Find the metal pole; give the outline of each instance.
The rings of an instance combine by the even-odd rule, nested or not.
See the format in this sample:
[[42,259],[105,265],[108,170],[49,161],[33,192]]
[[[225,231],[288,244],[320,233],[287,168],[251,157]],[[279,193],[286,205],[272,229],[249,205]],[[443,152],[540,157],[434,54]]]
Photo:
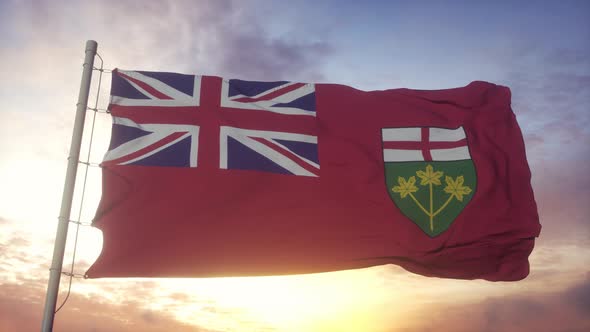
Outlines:
[[95,56],[97,51],[97,42],[89,39],[86,43],[84,64],[78,99],[74,126],[68,160],[68,164],[60,212],[58,220],[58,224],[50,273],[46,297],[42,326],[42,332],[51,332],[53,329],[53,325],[58,294],[64,254],[66,243],[72,203],[74,192],[76,176],[86,112]]

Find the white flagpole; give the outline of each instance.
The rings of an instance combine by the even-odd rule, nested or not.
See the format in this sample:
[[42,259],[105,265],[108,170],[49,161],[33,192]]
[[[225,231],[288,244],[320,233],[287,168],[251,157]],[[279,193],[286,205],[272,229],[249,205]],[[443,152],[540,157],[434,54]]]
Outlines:
[[66,176],[60,211],[52,261],[49,278],[42,324],[42,332],[51,332],[53,328],[54,317],[59,288],[60,280],[69,224],[77,170],[86,112],[95,56],[97,51],[97,42],[89,39],[86,43],[84,64],[78,99],[74,126],[70,149]]

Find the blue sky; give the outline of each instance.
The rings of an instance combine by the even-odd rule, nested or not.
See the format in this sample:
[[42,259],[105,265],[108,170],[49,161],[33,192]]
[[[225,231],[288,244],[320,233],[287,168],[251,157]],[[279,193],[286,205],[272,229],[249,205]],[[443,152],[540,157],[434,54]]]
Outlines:
[[[57,325],[65,331],[101,326],[106,330],[183,331],[425,331],[433,324],[460,330],[525,330],[550,331],[590,329],[588,314],[590,254],[589,225],[590,177],[585,168],[590,158],[590,1],[276,1],[45,1],[2,1],[0,5],[0,72],[4,73],[0,88],[0,295],[0,331],[38,330],[64,176],[86,39],[96,39],[106,67],[205,74],[256,80],[287,80],[346,84],[364,90],[397,88],[436,89],[463,86],[474,80],[486,80],[512,88],[512,105],[524,135],[543,230],[531,259],[531,276],[517,283],[493,283],[432,279],[413,275],[393,266],[330,274],[262,279],[210,280],[87,280],[74,282],[72,300],[58,316]],[[77,266],[82,271],[100,251],[100,234],[84,228]],[[100,172],[91,169],[83,218],[89,221],[100,196]],[[108,144],[110,118],[99,118],[92,161],[99,162]],[[99,100],[105,108],[109,85],[107,77]],[[322,305],[327,297],[335,301]]]

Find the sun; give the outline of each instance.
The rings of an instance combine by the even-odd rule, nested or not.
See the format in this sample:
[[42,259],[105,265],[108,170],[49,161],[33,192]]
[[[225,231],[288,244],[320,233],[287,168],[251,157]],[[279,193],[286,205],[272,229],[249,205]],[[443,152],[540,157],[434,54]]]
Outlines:
[[[379,270],[382,268],[377,268],[293,276],[256,277],[194,279],[168,279],[159,281],[163,293],[180,292],[188,296],[180,307],[163,297],[163,303],[153,305],[156,310],[174,305],[176,318],[187,323],[198,325],[207,320],[207,326],[223,330],[227,328],[228,321],[241,321],[240,331],[259,331],[266,327],[271,331],[381,331],[388,323],[378,320],[384,309],[384,302],[391,302],[392,298],[383,293],[375,284],[380,284]],[[393,312],[389,319],[395,318]]]

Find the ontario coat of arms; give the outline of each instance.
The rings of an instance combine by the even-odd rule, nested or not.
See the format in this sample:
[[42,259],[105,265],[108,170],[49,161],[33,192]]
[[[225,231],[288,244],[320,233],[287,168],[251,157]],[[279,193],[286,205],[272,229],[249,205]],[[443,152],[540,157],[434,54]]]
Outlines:
[[405,216],[411,220],[429,236],[434,237],[446,231],[472,198],[475,192],[477,179],[474,165],[470,154],[464,129],[460,127],[453,129],[426,127],[407,127],[403,128],[382,128],[382,137],[386,184],[388,193],[392,200]]

